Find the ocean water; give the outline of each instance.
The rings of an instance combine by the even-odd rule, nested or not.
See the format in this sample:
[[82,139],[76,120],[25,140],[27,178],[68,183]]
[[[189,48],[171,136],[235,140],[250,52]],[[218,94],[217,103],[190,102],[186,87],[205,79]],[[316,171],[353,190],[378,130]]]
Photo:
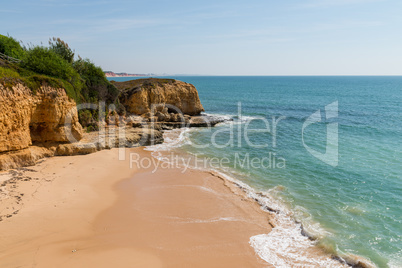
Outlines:
[[[182,76],[173,78],[194,84],[198,90],[201,101],[207,114],[223,116],[232,120],[218,125],[211,129],[192,129],[180,132],[181,141],[175,143],[175,148],[186,152],[201,159],[225,159],[224,164],[214,166],[216,170],[250,188],[250,194],[262,199],[261,203],[280,214],[279,225],[270,234],[251,237],[250,243],[262,258],[278,267],[292,266],[292,261],[299,263],[305,261],[304,265],[333,266],[324,262],[309,262],[294,254],[299,247],[308,247],[317,243],[325,248],[342,256],[350,254],[361,256],[369,260],[379,267],[402,267],[402,87],[402,77],[224,77]],[[312,241],[301,235],[301,233],[318,240]],[[133,78],[112,78],[118,81],[128,80]]]

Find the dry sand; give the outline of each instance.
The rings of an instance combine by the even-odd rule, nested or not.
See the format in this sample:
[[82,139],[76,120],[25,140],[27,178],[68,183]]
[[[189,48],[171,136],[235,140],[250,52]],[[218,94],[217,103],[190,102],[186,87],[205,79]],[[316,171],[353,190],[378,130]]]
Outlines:
[[[127,155],[126,161],[118,161],[118,148],[83,156],[57,157],[47,159],[35,166],[28,169],[20,169],[11,173],[0,173],[0,182],[9,180],[0,187],[0,267],[218,267],[267,267],[268,265],[256,255],[249,243],[250,236],[269,232],[271,228],[269,214],[262,211],[256,202],[249,199],[237,188],[212,173],[192,170],[187,170],[183,175],[179,169],[159,169],[155,174],[149,169],[131,170]],[[138,148],[125,151],[139,153],[145,157],[151,157],[150,153]]]

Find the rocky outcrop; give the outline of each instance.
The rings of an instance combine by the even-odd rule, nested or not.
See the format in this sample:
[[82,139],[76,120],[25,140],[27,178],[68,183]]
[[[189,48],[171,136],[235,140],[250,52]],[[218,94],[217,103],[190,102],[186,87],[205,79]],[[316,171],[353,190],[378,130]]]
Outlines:
[[[128,113],[140,115],[158,111],[162,111],[166,107],[166,111],[163,116],[180,113],[180,112],[187,115],[199,115],[204,109],[201,104],[198,93],[195,87],[191,84],[171,79],[162,79],[150,78],[148,79],[140,79],[123,82],[112,82],[121,92],[120,102],[124,105]],[[151,109],[154,105],[155,110]]]
[[36,161],[42,158],[54,155],[54,150],[41,146],[30,146],[34,143],[51,143],[56,144],[69,142],[69,135],[79,141],[83,136],[83,130],[78,120],[78,115],[75,101],[68,97],[63,89],[58,89],[45,86],[42,87],[34,93],[28,88],[22,84],[18,83],[13,86],[6,88],[0,83],[0,170],[2,170],[35,164]]
[[87,154],[106,149],[117,148],[127,148],[159,144],[163,142],[163,135],[161,131],[149,128],[145,128],[143,129],[124,126],[120,127],[106,127],[104,130],[85,134],[83,139],[79,142],[70,144],[62,144],[57,147],[55,151],[55,155],[62,156],[78,155]]
[[43,158],[53,156],[54,154],[51,150],[44,147],[34,146],[29,146],[28,148],[16,151],[12,151],[5,153],[0,154],[0,171],[27,166],[35,165],[37,161]]
[[[75,101],[68,97],[63,89],[56,89],[45,86],[40,88],[35,94],[28,88],[21,84],[17,84],[11,88],[6,88],[0,84],[0,106],[2,110],[0,112],[0,153],[25,149],[34,142],[68,142],[70,132],[76,140],[81,140],[84,131],[78,121],[78,116]],[[65,122],[68,117],[69,121]]]
[[45,87],[38,91],[33,99],[34,100],[30,125],[31,138],[33,142],[45,142],[49,141],[60,142],[68,142],[73,139],[69,137],[70,133],[76,140],[80,140],[83,136],[83,130],[78,120],[78,115],[75,101],[69,98],[63,89],[54,89],[49,87]]
[[33,165],[41,158],[53,156],[75,155],[92,153],[100,150],[118,147],[132,147],[157,144],[163,142],[162,130],[183,127],[192,127],[212,126],[222,121],[208,116],[197,116],[204,110],[200,102],[197,90],[191,84],[171,79],[156,79],[152,78],[128,81],[114,84],[120,89],[121,96],[120,101],[123,105],[127,113],[119,116],[118,112],[110,111],[105,120],[97,123],[101,130],[96,132],[84,133],[78,119],[78,114],[75,101],[67,96],[65,90],[44,86],[35,92],[20,83],[6,87],[0,83],[0,147],[0,170],[4,170],[24,166]]
[[106,126],[103,130],[84,134],[82,139],[78,142],[72,143],[61,143],[53,142],[45,144],[37,144],[43,146],[30,146],[24,149],[15,151],[11,151],[4,153],[0,153],[0,170],[5,170],[25,166],[34,165],[39,160],[46,157],[57,156],[62,156],[83,155],[93,153],[101,150],[115,148],[126,148],[150,145],[158,144],[163,142],[163,136],[162,132],[151,128],[134,128],[130,126],[126,126],[118,127],[114,126],[110,127]]

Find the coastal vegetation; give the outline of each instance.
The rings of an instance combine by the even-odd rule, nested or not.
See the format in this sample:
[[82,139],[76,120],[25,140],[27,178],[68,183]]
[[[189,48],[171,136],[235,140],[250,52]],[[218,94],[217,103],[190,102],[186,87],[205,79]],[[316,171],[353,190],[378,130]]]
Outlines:
[[[97,103],[102,101],[106,103],[106,107],[110,104],[115,104],[118,108],[120,105],[118,100],[119,90],[107,80],[102,69],[94,64],[91,60],[82,58],[75,55],[75,51],[69,47],[67,43],[59,38],[52,37],[49,41],[49,46],[37,45],[23,45],[14,38],[9,36],[0,35],[0,52],[7,57],[11,57],[12,60],[0,60],[0,83],[7,88],[10,88],[17,83],[21,83],[31,89],[34,94],[41,86],[49,86],[57,88],[63,88],[69,97],[75,100],[76,104],[85,103]],[[94,123],[98,117],[98,111],[94,110],[82,110],[79,115],[81,124],[85,127],[96,128]]]

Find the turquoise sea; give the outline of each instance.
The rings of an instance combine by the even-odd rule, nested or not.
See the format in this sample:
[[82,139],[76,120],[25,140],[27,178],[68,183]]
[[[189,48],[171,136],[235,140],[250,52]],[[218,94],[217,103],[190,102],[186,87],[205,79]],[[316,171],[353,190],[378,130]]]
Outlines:
[[[285,206],[294,220],[302,226],[304,233],[319,240],[322,245],[339,254],[354,254],[370,260],[379,267],[402,267],[402,77],[323,77],[254,77],[182,76],[173,78],[194,84],[198,90],[201,101],[207,114],[223,116],[234,120],[223,123],[212,129],[197,129],[188,131],[183,134],[186,141],[180,145],[180,150],[202,157],[228,158],[229,162],[221,171],[274,199],[279,204],[271,207]],[[247,159],[265,159],[262,165],[249,166],[243,161]],[[267,243],[273,242],[270,237],[258,237],[253,242],[261,246],[265,238]],[[217,145],[198,149],[195,145],[211,145],[213,140]],[[111,78],[121,82],[134,78]],[[255,131],[265,129],[270,131]]]

